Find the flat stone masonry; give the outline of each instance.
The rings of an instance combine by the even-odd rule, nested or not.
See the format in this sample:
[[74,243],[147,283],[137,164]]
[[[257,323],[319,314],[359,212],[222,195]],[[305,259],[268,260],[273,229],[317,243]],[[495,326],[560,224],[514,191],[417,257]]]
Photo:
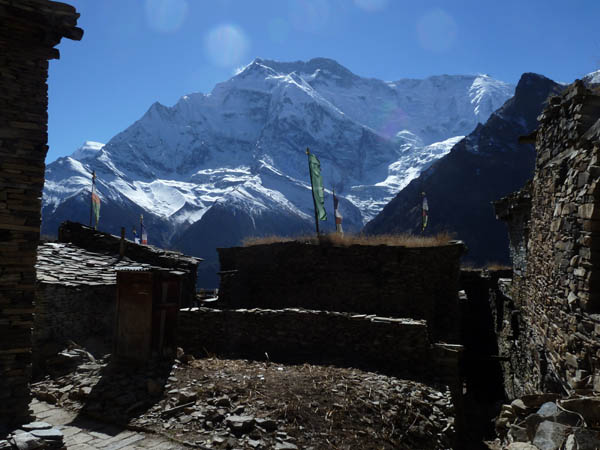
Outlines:
[[[600,392],[600,287],[600,96],[577,80],[560,96],[550,98],[548,106],[539,117],[540,124],[536,139],[537,161],[533,181],[519,195],[504,199],[496,205],[497,216],[508,221],[515,259],[515,273],[510,294],[518,315],[516,337],[511,345],[511,361],[506,363],[516,370],[514,395],[518,396],[539,391],[572,392],[577,389],[593,389]],[[530,197],[531,208],[516,214],[506,214],[507,210],[518,211],[523,197]],[[523,263],[523,247],[519,242],[526,242],[526,261]],[[530,218],[524,227],[523,218],[529,214]],[[522,229],[529,232],[519,238]]]
[[494,203],[496,218],[510,223],[509,234],[509,250],[513,268],[514,277],[522,277],[526,273],[527,261],[527,245],[529,238],[529,223],[531,211],[531,182],[528,182],[521,190],[510,195]]
[[396,246],[382,246],[353,245],[347,247],[307,244],[300,242],[286,242],[272,244],[218,249],[221,267],[220,303],[229,308],[265,308],[280,309],[289,307],[368,314],[390,317],[407,317],[426,320],[433,340],[457,343],[458,339],[459,316],[458,301],[460,258],[465,248],[461,241],[434,247],[411,248]]
[[461,346],[432,344],[429,337],[427,324],[422,320],[378,317],[373,315],[308,310],[293,308],[279,310],[257,309],[223,310],[204,308],[192,308],[179,311],[178,340],[187,352],[202,356],[212,355],[227,356],[292,363],[336,364],[381,372],[424,382],[437,382],[456,387],[459,379],[458,366]]
[[70,340],[85,348],[96,355],[100,355],[112,352],[113,337],[115,324],[116,304],[116,284],[110,284],[91,286],[67,286],[60,284],[38,283],[36,288],[35,323],[33,334],[33,370],[37,374],[44,369],[46,360],[66,348]]
[[47,92],[48,60],[58,58],[60,53],[54,47],[63,37],[80,40],[84,32],[75,26],[79,15],[70,5],[43,0],[0,0],[0,39],[2,50],[0,54],[0,153],[0,425],[28,422],[30,396],[28,383],[31,375],[31,335],[35,280],[36,251],[39,238],[41,198],[44,180],[45,158],[47,151]]

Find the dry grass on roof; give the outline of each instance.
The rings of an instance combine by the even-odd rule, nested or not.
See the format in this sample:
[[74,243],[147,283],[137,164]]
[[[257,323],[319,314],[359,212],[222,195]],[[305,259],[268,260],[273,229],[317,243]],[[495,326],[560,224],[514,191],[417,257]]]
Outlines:
[[461,264],[461,270],[474,271],[479,271],[484,270],[491,271],[495,271],[512,270],[512,266],[503,263],[495,262],[488,262],[483,265],[477,265],[471,262]]
[[338,246],[364,245],[375,246],[381,245],[411,247],[432,247],[446,245],[454,238],[450,233],[443,232],[432,236],[426,236],[407,234],[365,235],[361,234],[347,234],[342,235],[335,233],[323,234],[318,237],[315,235],[309,235],[290,237],[277,236],[251,237],[244,239],[243,244],[244,247],[287,242],[300,242],[308,244],[314,244]]

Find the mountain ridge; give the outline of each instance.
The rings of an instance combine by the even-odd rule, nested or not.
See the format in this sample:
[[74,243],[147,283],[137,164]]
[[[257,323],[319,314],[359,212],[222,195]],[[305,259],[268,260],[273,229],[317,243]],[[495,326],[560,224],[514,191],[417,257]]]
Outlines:
[[[72,157],[61,158],[48,166],[43,201],[43,232],[52,233],[59,222],[73,215],[86,216],[85,197],[89,194],[90,172],[95,169],[103,211],[134,210],[155,226],[156,245],[168,247],[176,242],[186,250],[182,235],[200,221],[216,204],[225,205],[231,214],[218,213],[219,217],[248,215],[251,227],[241,226],[247,233],[262,234],[261,228],[286,235],[291,230],[311,230],[313,217],[305,151],[307,146],[320,157],[328,202],[333,187],[339,196],[345,229],[358,231],[405,185],[423,169],[445,154],[484,117],[502,104],[512,95],[512,86],[485,76],[452,76],[395,82],[359,77],[333,60],[316,58],[306,62],[278,63],[258,58],[228,80],[217,84],[210,94],[195,93],[182,96],[172,107],[156,102],[136,121],[102,146],[77,150]],[[137,223],[118,224],[107,221],[104,214],[100,224],[116,233],[122,224],[129,229]],[[217,228],[208,238],[213,242],[227,241]],[[131,213],[121,214],[131,222]],[[325,231],[334,226],[324,223]]]
[[519,189],[532,176],[535,162],[535,150],[532,144],[518,144],[518,137],[532,132],[537,126],[537,118],[549,96],[561,92],[563,86],[539,74],[524,73],[519,81],[514,96],[490,116],[486,124],[480,125],[471,133],[455,145],[449,153],[435,162],[397,194],[363,230],[368,234],[379,234],[403,232],[421,233],[421,192],[426,192],[429,206],[429,223],[426,234],[448,231],[456,233],[457,238],[464,240],[469,248],[467,259],[478,266],[492,262],[509,264],[507,234],[504,224],[496,220],[491,202]]

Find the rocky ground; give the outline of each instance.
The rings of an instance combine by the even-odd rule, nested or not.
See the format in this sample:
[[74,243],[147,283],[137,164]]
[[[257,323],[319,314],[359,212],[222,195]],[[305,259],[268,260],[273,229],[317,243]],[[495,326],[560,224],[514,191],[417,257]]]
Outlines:
[[62,356],[70,365],[69,371],[49,376],[33,385],[34,395],[41,400],[52,403],[104,420],[165,435],[181,443],[197,448],[294,449],[448,449],[453,447],[454,429],[453,408],[449,392],[436,390],[422,384],[354,369],[308,365],[291,366],[265,362],[208,358],[195,360],[181,353],[174,363],[156,363],[140,367],[117,365],[108,358],[97,360],[78,349],[77,357]]
[[527,395],[502,406],[500,413],[496,421],[496,430],[498,437],[495,442],[488,443],[488,448],[495,450],[505,449],[512,450],[596,450],[600,448],[600,398],[592,392],[564,397],[554,394],[537,394]]

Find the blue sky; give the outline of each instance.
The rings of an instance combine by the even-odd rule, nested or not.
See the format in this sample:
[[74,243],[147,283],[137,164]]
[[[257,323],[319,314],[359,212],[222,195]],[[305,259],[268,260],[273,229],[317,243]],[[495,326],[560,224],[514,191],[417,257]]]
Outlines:
[[257,57],[286,61],[305,60],[320,56],[334,59],[358,75],[388,80],[410,77],[419,78],[441,74],[467,74],[486,73],[500,80],[516,83],[523,72],[538,72],[560,82],[568,82],[600,68],[600,0],[572,0],[568,2],[551,0],[448,0],[444,1],[370,0],[67,0],[80,11],[79,26],[86,31],[81,42],[65,40],[59,45],[62,59],[51,62],[49,80],[49,150],[47,162],[72,153],[86,140],[105,142],[134,122],[156,101],[171,106],[179,97],[192,92],[210,92],[215,84],[231,77],[237,69]]

